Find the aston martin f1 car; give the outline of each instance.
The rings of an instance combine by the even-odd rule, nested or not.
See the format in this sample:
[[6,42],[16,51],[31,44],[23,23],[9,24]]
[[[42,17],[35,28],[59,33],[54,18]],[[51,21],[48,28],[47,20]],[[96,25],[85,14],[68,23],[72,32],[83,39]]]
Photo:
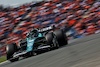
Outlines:
[[6,46],[7,60],[11,61],[12,62],[16,61],[20,58],[18,57],[22,57],[20,56],[24,57],[29,56],[36,55],[37,52],[48,48],[59,48],[60,46],[67,45],[68,44],[67,40],[67,36],[66,38],[64,31],[60,29],[55,31],[55,26],[51,26],[46,28],[40,29],[35,29],[31,30],[28,34],[27,32],[27,36],[25,40],[20,40],[19,44],[17,47],[16,43],[13,43]]

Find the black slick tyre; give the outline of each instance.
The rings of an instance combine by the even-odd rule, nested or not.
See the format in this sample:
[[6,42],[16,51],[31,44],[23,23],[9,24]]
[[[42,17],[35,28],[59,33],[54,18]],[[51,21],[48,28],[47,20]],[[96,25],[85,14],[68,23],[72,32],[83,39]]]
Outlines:
[[65,45],[69,44],[68,43],[67,38],[63,30],[56,30],[58,31],[54,31],[54,33],[60,46]]
[[60,47],[58,42],[56,38],[56,36],[54,36],[53,40],[53,44],[55,48],[59,48]]
[[53,39],[53,33],[49,33],[47,34],[46,34],[45,38],[47,42],[47,44],[51,46],[52,48],[53,44],[52,46],[53,42],[52,43]]
[[7,60],[11,61],[12,62],[16,61],[20,58],[16,58],[12,59],[13,57],[14,52],[18,51],[17,50],[17,45],[15,44],[10,44],[6,46],[6,48]]

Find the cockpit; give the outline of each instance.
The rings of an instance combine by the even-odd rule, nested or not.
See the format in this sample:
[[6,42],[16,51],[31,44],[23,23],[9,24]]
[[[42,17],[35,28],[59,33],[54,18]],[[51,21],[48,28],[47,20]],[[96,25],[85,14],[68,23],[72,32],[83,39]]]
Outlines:
[[31,30],[28,34],[27,32],[27,38],[31,38],[38,37],[39,33],[36,29]]

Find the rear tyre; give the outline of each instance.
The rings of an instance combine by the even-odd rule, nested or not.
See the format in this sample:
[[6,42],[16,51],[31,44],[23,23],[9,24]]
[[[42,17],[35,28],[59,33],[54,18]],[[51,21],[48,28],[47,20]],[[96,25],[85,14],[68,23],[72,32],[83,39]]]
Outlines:
[[56,30],[58,31],[54,31],[54,33],[60,46],[65,45],[69,44],[68,43],[67,38],[63,30]]
[[60,47],[58,42],[55,36],[53,39],[53,44],[55,48],[59,48]]
[[20,58],[16,58],[12,59],[13,57],[14,52],[18,51],[17,50],[17,46],[14,42],[14,44],[10,44],[6,46],[7,59],[8,60],[12,62],[16,61]]
[[58,41],[56,37],[53,33],[52,31],[52,33],[48,33],[45,38],[46,38],[47,44],[49,44],[51,47],[58,48],[60,47]]
[[46,37],[47,44],[51,46],[52,48],[53,44],[53,41],[52,43],[53,39],[53,33],[48,33],[47,35],[46,33],[45,39]]

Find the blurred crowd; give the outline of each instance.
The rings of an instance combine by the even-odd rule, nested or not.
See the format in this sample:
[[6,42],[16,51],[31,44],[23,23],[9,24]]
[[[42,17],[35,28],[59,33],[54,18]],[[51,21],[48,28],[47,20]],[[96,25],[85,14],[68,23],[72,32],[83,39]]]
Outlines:
[[[6,45],[12,43],[10,42],[14,42],[18,43],[19,41],[19,39],[25,39],[26,37],[27,32],[28,32],[34,28],[40,28],[47,27],[53,25],[54,25],[58,28],[63,29],[66,31],[66,35],[68,36],[68,39],[80,38],[81,37],[93,34],[100,33],[100,0],[50,0],[48,1],[34,2],[26,4],[23,5],[15,8],[10,8],[2,9],[4,8],[0,7],[0,44],[4,44]],[[2,49],[1,51],[3,51]]]

